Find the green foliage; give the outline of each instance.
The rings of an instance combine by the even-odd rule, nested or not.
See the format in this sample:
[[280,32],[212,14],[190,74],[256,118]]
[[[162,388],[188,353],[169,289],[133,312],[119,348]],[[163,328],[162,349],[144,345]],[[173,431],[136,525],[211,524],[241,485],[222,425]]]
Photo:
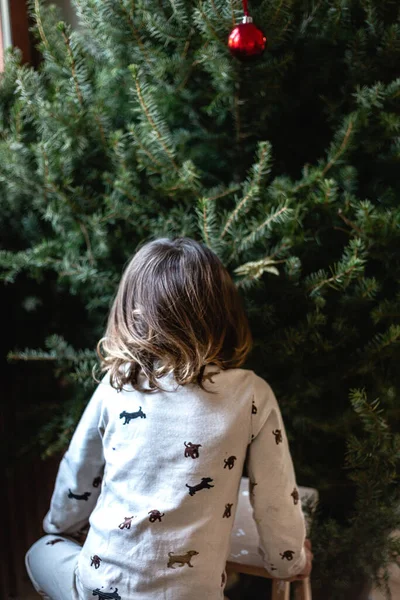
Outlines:
[[81,27],[75,31],[61,21],[57,9],[39,0],[30,0],[34,31],[43,59],[38,70],[22,65],[19,50],[9,51],[0,84],[0,229],[4,233],[0,259],[2,284],[16,286],[23,277],[38,283],[22,303],[33,325],[37,311],[51,310],[40,290],[75,298],[69,314],[58,315],[53,330],[37,333],[39,350],[10,351],[10,361],[50,361],[67,400],[55,407],[38,437],[45,455],[65,447],[93,386],[94,347],[103,332],[108,309],[125,264],[141,241],[164,235],[187,235],[205,241],[227,265],[244,297],[256,342],[247,366],[268,379],[278,396],[289,436],[299,484],[317,487],[321,497],[311,535],[315,551],[314,588],[323,600],[343,600],[352,583],[366,578],[385,585],[387,567],[400,549],[390,534],[399,524],[399,471],[398,406],[400,343],[400,244],[399,169],[400,29],[398,7],[394,1],[360,0],[305,2],[298,0],[253,0],[250,12],[268,37],[268,51],[255,63],[239,63],[230,56],[225,40],[241,14],[241,0],[164,0],[74,0]]
[[[319,572],[317,576],[317,583],[322,582],[329,573],[335,583],[337,597],[344,593],[349,582],[347,573],[343,573],[340,566],[346,558],[364,575],[366,580],[375,580],[376,585],[390,597],[390,591],[388,583],[388,566],[397,561],[400,553],[400,537],[388,536],[388,530],[400,528],[400,511],[398,507],[398,478],[400,459],[400,434],[391,432],[385,419],[378,399],[368,402],[365,390],[351,389],[349,396],[350,402],[362,425],[362,434],[348,436],[344,468],[348,470],[348,477],[356,483],[356,496],[352,510],[347,517],[346,525],[340,528],[334,520],[327,520],[315,536],[314,552],[320,556]],[[328,543],[333,552],[323,552]],[[367,542],[374,538],[374,546]],[[380,572],[380,577],[376,578],[376,572]],[[358,550],[354,556],[355,546]],[[394,505],[398,510],[393,510]]]

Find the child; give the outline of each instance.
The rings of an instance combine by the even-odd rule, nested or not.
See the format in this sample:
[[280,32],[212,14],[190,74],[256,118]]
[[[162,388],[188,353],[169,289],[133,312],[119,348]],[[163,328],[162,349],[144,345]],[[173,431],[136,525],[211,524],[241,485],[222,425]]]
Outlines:
[[[53,600],[138,600],[219,600],[224,597],[225,567],[243,467],[248,453],[247,466],[251,484],[251,499],[267,569],[281,579],[310,574],[312,555],[305,537],[305,521],[298,495],[293,465],[278,403],[270,386],[253,372],[240,368],[251,347],[251,335],[238,293],[226,269],[210,249],[188,238],[157,239],[143,246],[133,257],[124,272],[108,320],[105,336],[97,347],[105,375],[92,396],[60,464],[50,509],[44,520],[44,530],[49,534],[35,543],[26,555],[27,570],[37,591]],[[72,537],[90,522],[90,530],[82,548]]]

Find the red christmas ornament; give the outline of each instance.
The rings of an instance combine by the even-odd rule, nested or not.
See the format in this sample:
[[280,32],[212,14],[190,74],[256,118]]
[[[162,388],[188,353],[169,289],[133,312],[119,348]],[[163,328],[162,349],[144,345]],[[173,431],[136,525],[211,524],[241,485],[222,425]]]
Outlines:
[[228,44],[229,49],[233,56],[243,61],[250,60],[259,56],[263,53],[266,47],[267,38],[262,31],[253,24],[253,19],[249,16],[247,6],[247,0],[242,0],[244,12],[243,22],[235,27],[229,35]]

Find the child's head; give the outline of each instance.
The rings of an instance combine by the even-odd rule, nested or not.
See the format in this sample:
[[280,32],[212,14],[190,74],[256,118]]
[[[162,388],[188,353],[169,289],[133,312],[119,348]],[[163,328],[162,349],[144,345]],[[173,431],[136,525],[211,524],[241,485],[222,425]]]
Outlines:
[[[200,383],[205,366],[212,363],[223,369],[241,366],[251,348],[251,333],[239,294],[229,274],[217,256],[206,246],[189,238],[172,239],[162,238],[145,244],[131,259],[124,272],[110,312],[105,337],[97,344],[103,370],[109,371],[111,384],[119,390],[128,383],[139,390],[138,376],[141,369],[148,379],[151,388],[159,388],[156,379],[172,371],[177,384]],[[119,368],[125,363],[130,363],[128,369]]]

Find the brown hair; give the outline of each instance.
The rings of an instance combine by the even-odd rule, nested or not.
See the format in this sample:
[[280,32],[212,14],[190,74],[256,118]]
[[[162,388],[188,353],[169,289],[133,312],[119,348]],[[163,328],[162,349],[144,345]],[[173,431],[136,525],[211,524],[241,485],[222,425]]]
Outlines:
[[[161,238],[147,243],[138,250],[124,270],[109,316],[105,336],[96,344],[102,370],[110,373],[110,384],[120,391],[125,384],[131,384],[134,389],[145,391],[161,389],[156,380],[171,372],[178,384],[196,383],[203,387],[202,378],[207,364],[213,364],[223,369],[238,367],[243,364],[251,348],[252,340],[247,318],[237,289],[230,275],[217,256],[205,245],[186,237],[180,237],[175,239]],[[148,379],[150,390],[140,386],[138,380],[140,369]],[[127,362],[128,369],[120,369]]]

